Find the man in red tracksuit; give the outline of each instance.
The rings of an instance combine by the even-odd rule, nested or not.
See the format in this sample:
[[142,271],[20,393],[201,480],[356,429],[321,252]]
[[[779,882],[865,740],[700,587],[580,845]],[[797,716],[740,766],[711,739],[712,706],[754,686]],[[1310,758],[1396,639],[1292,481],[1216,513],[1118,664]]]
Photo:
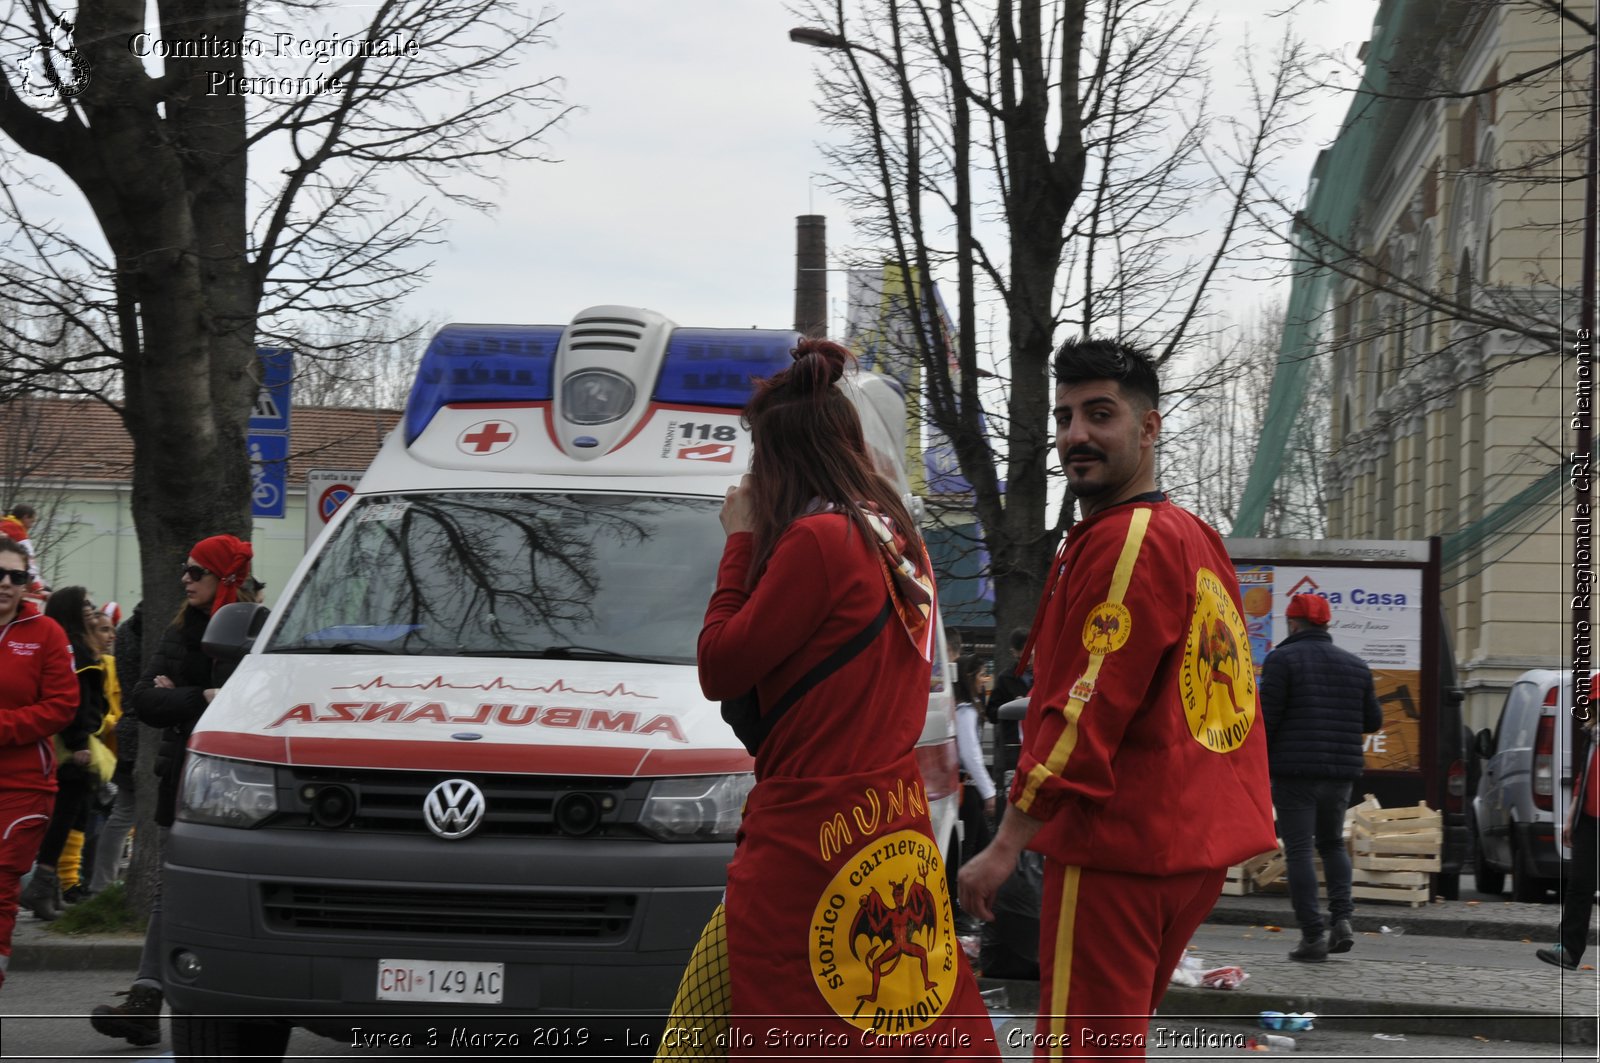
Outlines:
[[1216,532],[1155,489],[1154,448],[1161,424],[1158,378],[1148,356],[1128,345],[1109,341],[1068,342],[1056,355],[1056,447],[1083,516],[1062,543],[1022,661],[1036,650],[1035,675],[1010,805],[994,843],[960,872],[960,904],[983,918],[1025,846],[1046,855],[1040,950],[1041,1000],[1034,1055],[1046,1058],[1143,1056],[1150,1018],[1191,935],[1218,898],[1227,867],[1275,847],[1266,752],[1251,658],[1233,566]]
[[32,867],[51,815],[56,789],[56,765],[50,737],[72,723],[78,703],[78,683],[67,635],[55,621],[43,616],[36,605],[22,597],[30,580],[27,553],[15,541],[0,536],[0,986],[4,983],[17,911],[21,876]]

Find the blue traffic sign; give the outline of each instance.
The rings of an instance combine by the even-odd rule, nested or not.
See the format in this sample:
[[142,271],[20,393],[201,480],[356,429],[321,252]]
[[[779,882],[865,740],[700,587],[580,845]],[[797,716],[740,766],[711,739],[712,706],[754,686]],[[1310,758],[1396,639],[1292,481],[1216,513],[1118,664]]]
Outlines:
[[248,440],[251,487],[252,516],[256,518],[283,518],[285,514],[285,491],[288,439],[287,435],[267,433],[251,433]]
[[293,352],[288,349],[261,348],[257,350],[260,367],[260,385],[249,422],[249,431],[253,433],[269,432],[288,433],[290,421],[291,385],[293,370]]

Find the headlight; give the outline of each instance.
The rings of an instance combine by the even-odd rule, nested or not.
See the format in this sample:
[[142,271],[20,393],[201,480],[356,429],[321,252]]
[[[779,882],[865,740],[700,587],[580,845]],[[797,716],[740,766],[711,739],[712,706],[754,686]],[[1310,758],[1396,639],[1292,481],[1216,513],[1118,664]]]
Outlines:
[[753,773],[730,775],[660,779],[652,785],[639,818],[640,826],[660,841],[732,841],[740,823],[744,802],[754,784]]
[[176,818],[188,822],[245,828],[254,826],[278,810],[274,768],[270,765],[227,759],[190,752],[186,759]]

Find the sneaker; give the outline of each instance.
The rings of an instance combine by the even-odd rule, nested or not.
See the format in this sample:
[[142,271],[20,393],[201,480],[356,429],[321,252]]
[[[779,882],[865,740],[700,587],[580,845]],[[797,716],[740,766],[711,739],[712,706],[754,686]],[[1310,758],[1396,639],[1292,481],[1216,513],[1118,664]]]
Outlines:
[[143,1047],[153,1045],[161,1041],[160,1016],[163,1004],[163,994],[159,988],[136,985],[126,992],[117,994],[127,998],[125,1003],[117,1005],[99,1005],[94,1008],[90,1017],[92,1028],[109,1037],[126,1039],[132,1045]]
[[28,884],[19,897],[19,907],[30,909],[37,918],[43,921],[52,921],[60,916],[63,906],[57,873],[54,868],[35,867]]
[[1328,952],[1334,954],[1341,954],[1350,951],[1353,947],[1353,930],[1348,919],[1338,919],[1334,923],[1329,936],[1328,947]]
[[71,905],[76,904],[93,896],[93,892],[84,883],[80,882],[62,892],[61,896],[65,905]]
[[1570,970],[1578,968],[1578,959],[1567,952],[1560,943],[1548,948],[1540,948],[1536,950],[1536,956],[1544,962]]
[[1300,944],[1290,951],[1288,955],[1291,960],[1302,962],[1325,962],[1329,951],[1329,939],[1326,932],[1320,932],[1314,935],[1303,935]]

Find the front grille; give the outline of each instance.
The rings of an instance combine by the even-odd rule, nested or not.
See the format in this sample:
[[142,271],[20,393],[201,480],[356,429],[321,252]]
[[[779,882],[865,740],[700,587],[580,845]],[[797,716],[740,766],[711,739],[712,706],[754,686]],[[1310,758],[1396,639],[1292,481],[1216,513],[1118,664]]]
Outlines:
[[590,837],[642,837],[636,823],[652,781],[609,778],[318,768],[279,768],[278,812],[261,826],[270,828],[328,830],[312,822],[310,796],[323,786],[342,785],[355,797],[354,818],[336,830],[372,833],[400,833],[432,836],[423,818],[424,799],[436,784],[451,778],[469,779],[482,790],[485,800],[485,822],[469,837],[564,837],[553,812],[558,801],[569,794],[582,793],[610,804]]
[[287,932],[495,938],[538,941],[619,941],[627,937],[637,904],[637,896],[628,894],[453,891],[267,883],[262,886],[262,911],[268,929]]

